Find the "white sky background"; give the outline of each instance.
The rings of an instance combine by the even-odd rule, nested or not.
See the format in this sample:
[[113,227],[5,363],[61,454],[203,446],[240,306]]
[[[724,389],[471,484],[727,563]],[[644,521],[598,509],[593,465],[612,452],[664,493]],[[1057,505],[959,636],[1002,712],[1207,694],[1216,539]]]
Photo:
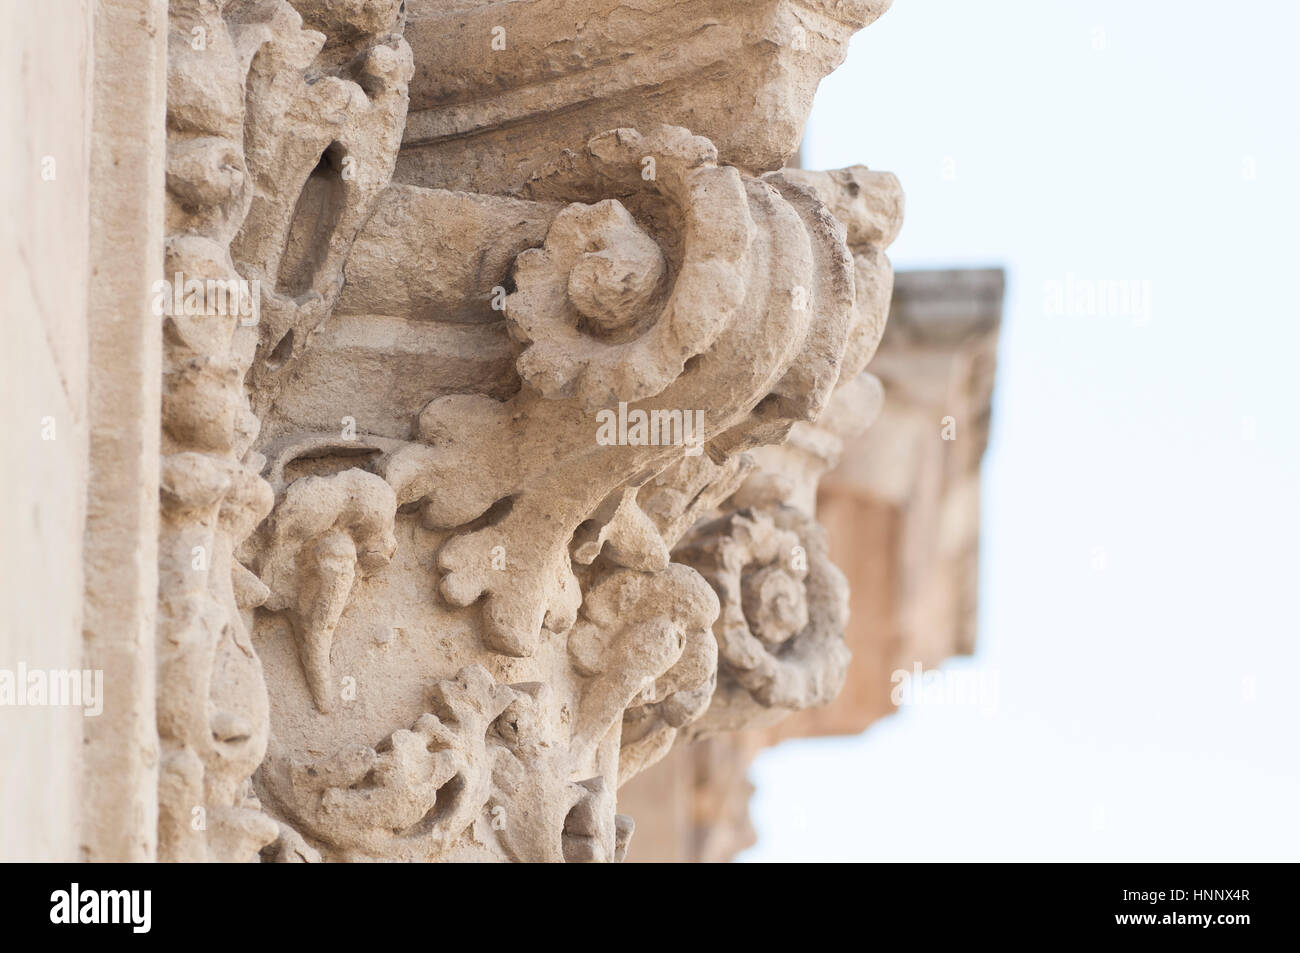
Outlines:
[[[790,742],[759,756],[751,811],[761,841],[743,860],[1300,860],[1300,303],[1300,4],[1277,0],[897,0],[891,10],[854,39],[847,62],[821,85],[804,148],[805,167],[831,169],[859,163],[898,173],[907,195],[905,227],[890,253],[896,268],[1005,266],[1009,275],[990,448],[985,460],[978,655],[943,666],[997,677],[996,709],[934,705],[907,708],[855,738]],[[1074,278],[1151,281],[1151,318],[1047,315],[1044,284]],[[1106,568],[1092,568],[1100,546]]]

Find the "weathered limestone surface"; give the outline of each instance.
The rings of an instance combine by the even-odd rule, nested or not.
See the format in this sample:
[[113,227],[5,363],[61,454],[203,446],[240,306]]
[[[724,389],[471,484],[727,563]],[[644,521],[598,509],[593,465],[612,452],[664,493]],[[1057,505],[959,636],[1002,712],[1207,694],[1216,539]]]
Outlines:
[[164,209],[155,199],[165,186],[166,4],[163,0],[103,0],[95,6],[95,56],[91,158],[90,293],[87,321],[90,337],[88,376],[90,446],[85,539],[85,604],[83,670],[104,672],[104,716],[84,719],[81,853],[84,860],[148,861],[156,858],[159,749],[155,701],[156,676],[155,637],[157,612],[162,335],[149,307],[151,286],[162,276]]
[[[43,393],[69,421],[59,459],[20,482],[40,508],[66,490],[57,533],[20,526],[12,533],[68,566],[22,576],[59,610],[35,609],[26,627],[57,626],[47,666],[106,669],[106,711],[86,734],[88,770],[78,785],[80,719],[61,710],[34,727],[1,710],[3,738],[47,746],[66,816],[79,815],[84,858],[184,861],[615,861],[625,858],[635,822],[619,809],[619,788],[681,744],[761,728],[832,700],[845,682],[849,586],[817,517],[817,481],[879,413],[885,386],[868,368],[885,327],[893,276],[885,251],[902,224],[902,193],[894,176],[859,167],[824,174],[784,168],[797,147],[817,83],[844,58],[849,37],[884,12],[889,0],[513,0],[135,0],[100,0],[77,7],[95,79],[77,75],[23,15],[12,32],[37,61],[58,63],[66,96],[86,117],[68,171],[90,185],[60,195],[57,211],[20,216],[4,248],[32,264],[33,279],[5,296],[43,359],[22,372],[27,397]],[[88,233],[66,282],[54,280],[38,243]],[[50,843],[27,833],[3,854],[67,856],[74,846],[53,824]],[[4,639],[4,665],[38,657],[23,629]]]

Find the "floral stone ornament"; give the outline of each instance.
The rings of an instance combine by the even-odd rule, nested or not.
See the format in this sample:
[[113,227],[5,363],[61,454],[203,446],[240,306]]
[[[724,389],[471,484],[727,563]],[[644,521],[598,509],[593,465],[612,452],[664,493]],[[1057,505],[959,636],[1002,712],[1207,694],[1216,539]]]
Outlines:
[[[257,323],[182,314],[164,316],[158,677],[158,859],[208,861],[616,861],[625,857],[635,821],[618,813],[618,788],[676,746],[707,733],[756,726],[832,698],[844,678],[846,590],[810,508],[819,467],[764,450],[825,446],[835,418],[878,396],[862,373],[883,325],[891,273],[883,249],[896,233],[902,198],[891,175],[785,173],[818,81],[842,59],[849,36],[889,6],[883,2],[566,3],[488,3],[453,9],[432,0],[172,0],[168,13],[166,273],[255,283],[263,294]],[[598,413],[634,420],[690,419],[691,440],[597,440]],[[209,38],[202,54],[189,45],[197,27]]]

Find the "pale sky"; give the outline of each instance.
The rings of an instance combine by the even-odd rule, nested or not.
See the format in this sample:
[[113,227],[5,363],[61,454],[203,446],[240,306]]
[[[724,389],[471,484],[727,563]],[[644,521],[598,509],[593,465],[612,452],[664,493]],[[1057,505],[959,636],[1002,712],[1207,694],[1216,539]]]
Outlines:
[[[896,268],[1003,266],[1009,275],[990,446],[984,463],[979,651],[944,670],[968,669],[997,680],[997,708],[934,705],[906,709],[854,738],[789,743],[759,756],[751,811],[761,842],[743,860],[1300,860],[1300,462],[1300,309],[1293,290],[1300,272],[1300,5],[1274,0],[896,0],[893,9],[854,40],[847,62],[822,84],[803,148],[805,167],[831,169],[858,163],[898,173],[908,197],[904,230],[890,253]],[[1046,289],[1068,279],[1150,282],[1150,317],[1049,314]]]

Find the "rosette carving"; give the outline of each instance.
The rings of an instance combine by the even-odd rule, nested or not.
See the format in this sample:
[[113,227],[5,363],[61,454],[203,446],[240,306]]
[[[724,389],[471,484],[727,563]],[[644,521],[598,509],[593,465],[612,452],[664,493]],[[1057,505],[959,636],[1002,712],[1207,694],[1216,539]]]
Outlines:
[[842,637],[848,614],[848,588],[844,576],[828,559],[824,531],[811,519],[792,507],[778,506],[770,511],[745,508],[699,526],[673,556],[698,570],[717,592],[722,609],[713,627],[720,660],[719,686],[711,709],[692,729],[692,736],[761,725],[786,714],[829,702],[843,685],[850,656]]

